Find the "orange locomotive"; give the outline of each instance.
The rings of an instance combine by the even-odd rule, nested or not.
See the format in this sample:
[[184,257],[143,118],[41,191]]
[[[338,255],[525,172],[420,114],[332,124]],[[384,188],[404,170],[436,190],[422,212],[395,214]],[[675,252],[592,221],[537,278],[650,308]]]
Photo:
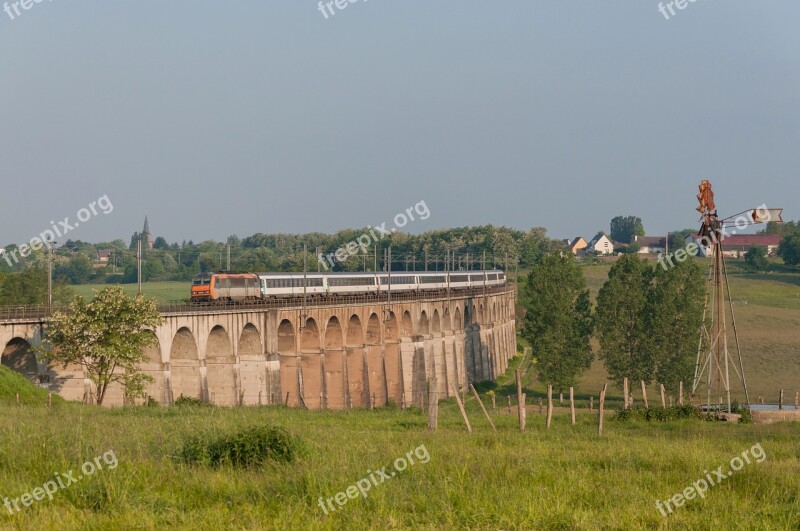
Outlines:
[[191,302],[209,302],[232,303],[262,300],[262,294],[258,275],[247,273],[200,273],[193,278],[191,290]]

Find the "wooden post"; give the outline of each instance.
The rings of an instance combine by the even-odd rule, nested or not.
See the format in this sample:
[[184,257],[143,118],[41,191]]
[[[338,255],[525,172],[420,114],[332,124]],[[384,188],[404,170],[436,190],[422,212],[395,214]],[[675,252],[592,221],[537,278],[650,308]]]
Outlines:
[[428,429],[435,431],[438,427],[438,403],[437,388],[435,380],[429,387],[428,396]]
[[547,394],[547,413],[546,426],[549,430],[551,424],[553,409],[552,386],[549,383]]
[[598,435],[602,436],[603,431],[604,409],[604,402],[607,388],[607,384],[605,384],[600,394],[599,406],[598,413]]
[[560,405],[563,405],[563,392],[560,392],[559,395],[559,401]]
[[589,407],[589,411],[592,412],[593,410],[593,396],[590,396]]
[[477,400],[479,404],[481,409],[495,432],[498,431],[497,430],[480,397],[477,391],[471,383],[470,388],[473,394]]
[[634,398],[633,393],[634,392],[630,391],[629,400],[629,407],[632,408],[633,408],[634,402]]
[[780,389],[779,400],[779,410],[781,410],[783,409],[784,399],[784,390],[782,389]]
[[683,394],[683,381],[679,382],[679,391],[678,402],[679,406],[683,406],[684,405]]
[[520,413],[522,420],[521,431],[525,432],[524,431],[526,426],[527,413],[526,404],[526,395],[527,394],[523,393],[521,398],[522,400]]
[[665,394],[665,389],[663,384],[660,384],[660,393],[662,409],[666,409]]
[[470,434],[472,433],[472,429],[465,411],[463,403],[456,388],[452,386],[457,403],[463,419],[467,428],[468,433]]
[[496,411],[496,397],[493,393],[491,396],[492,407],[493,411]]
[[48,400],[47,404],[48,408],[52,406],[52,392],[51,392],[49,393],[48,394]]
[[646,387],[644,382],[642,379],[641,384],[643,400],[646,409],[650,409],[649,408],[646,391]]
[[519,421],[520,429],[523,433],[525,430],[525,413],[524,396],[522,390],[521,371],[516,368],[515,373],[517,389],[518,407],[518,417]]
[[576,424],[576,416],[574,398],[574,391],[573,387],[569,387],[569,391],[570,409],[572,426]]
[[543,400],[540,396],[538,399],[538,412],[540,415],[543,411]]
[[627,376],[623,381],[623,387],[624,409],[628,410],[629,406],[629,384]]
[[18,391],[16,394],[16,404],[19,405],[20,405],[20,396]]

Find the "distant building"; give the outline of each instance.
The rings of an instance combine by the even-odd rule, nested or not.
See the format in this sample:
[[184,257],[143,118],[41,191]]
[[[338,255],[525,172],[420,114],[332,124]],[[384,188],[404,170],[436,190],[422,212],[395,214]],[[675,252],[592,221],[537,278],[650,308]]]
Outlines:
[[634,241],[631,243],[635,243],[639,245],[639,254],[660,254],[666,252],[666,237],[634,236]]
[[147,249],[152,249],[154,244],[154,240],[150,231],[149,227],[148,218],[146,214],[144,221],[144,226],[140,236],[143,242],[143,247]]
[[98,251],[97,252],[97,261],[100,263],[108,263],[110,260],[111,255],[112,251],[110,250],[100,250]]
[[575,255],[579,254],[582,251],[587,247],[587,243],[582,237],[578,236],[572,240],[568,245],[568,249]]
[[591,251],[598,255],[611,255],[614,251],[614,246],[610,239],[605,234],[599,233],[588,243],[584,252]]
[[[727,257],[736,258],[742,257],[746,255],[749,248],[753,246],[765,247],[768,255],[775,255],[781,240],[781,236],[774,234],[759,234],[749,235],[741,234],[739,235],[730,235],[722,240],[723,256]],[[713,247],[709,246],[704,246],[705,241],[701,241],[700,235],[690,235],[685,240],[686,243],[693,243],[699,246],[698,256],[708,257],[713,256]]]

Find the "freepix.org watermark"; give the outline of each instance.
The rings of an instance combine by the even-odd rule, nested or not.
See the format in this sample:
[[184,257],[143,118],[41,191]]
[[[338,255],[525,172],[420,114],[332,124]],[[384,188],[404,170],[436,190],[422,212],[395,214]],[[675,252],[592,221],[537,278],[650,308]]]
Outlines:
[[374,486],[376,487],[388,480],[396,476],[397,473],[405,471],[409,466],[415,464],[414,458],[415,456],[420,464],[427,464],[430,460],[430,455],[424,444],[394,460],[393,465],[394,470],[388,473],[386,465],[376,471],[368,470],[367,476],[359,480],[353,485],[348,486],[345,490],[338,493],[335,496],[325,499],[319,496],[318,503],[326,515],[335,511],[334,500],[340,509],[351,499],[355,499],[362,495],[366,500],[368,491]]
[[692,486],[688,487],[682,491],[663,501],[657,500],[655,505],[659,512],[665,517],[673,512],[672,504],[675,504],[675,508],[683,506],[686,501],[691,500],[698,496],[705,498],[706,493],[710,487],[717,485],[743,468],[747,464],[751,464],[751,456],[757,464],[763,462],[767,456],[760,443],[757,443],[749,449],[742,452],[741,457],[737,455],[730,460],[729,465],[729,469],[726,473],[723,470],[724,465],[718,467],[710,473],[705,469],[703,473],[705,477],[693,482]]
[[31,252],[41,249],[49,243],[55,241],[56,237],[62,237],[80,226],[80,223],[84,223],[101,213],[106,215],[112,212],[114,208],[112,203],[106,194],[91,202],[87,207],[79,209],[76,214],[78,221],[72,222],[68,216],[61,221],[50,220],[51,227],[41,232],[38,236],[34,237],[27,243],[19,245],[16,249],[8,251],[0,248],[0,256],[11,266],[19,262],[20,258],[27,258]]
[[335,262],[343,263],[350,257],[360,253],[365,255],[372,242],[376,243],[384,237],[396,232],[398,228],[404,228],[409,222],[416,221],[415,212],[421,221],[430,218],[430,210],[423,199],[411,207],[393,217],[394,227],[390,229],[386,229],[387,222],[374,226],[368,226],[368,231],[331,253],[318,255],[318,261],[326,271],[335,266]]
[[[719,229],[711,232],[709,236],[704,236],[698,239],[699,244],[693,242],[678,250],[665,256],[664,254],[659,254],[658,262],[666,272],[668,267],[674,267],[673,258],[682,264],[688,257],[696,255],[701,249],[705,251],[718,242],[724,241],[727,237],[731,236],[753,224],[753,217],[746,214],[742,214],[736,218],[734,222],[735,230],[728,231],[728,226],[721,223]],[[755,209],[755,215],[760,222],[767,223],[772,220],[772,210],[763,204]]]
[[699,0],[673,0],[675,1],[659,2],[658,7],[659,11],[668,21],[677,14],[676,8],[681,11],[686,9],[689,5],[697,2]]
[[[319,1],[318,5],[318,9],[323,15],[326,20],[331,16],[335,16],[337,12],[345,9],[351,4],[355,3],[359,0],[329,0],[327,1]],[[368,0],[362,0],[365,4]],[[336,10],[333,10],[335,6]]]
[[110,471],[118,467],[118,461],[114,451],[110,450],[99,456],[92,461],[87,461],[81,467],[82,475],[75,476],[75,472],[71,470],[65,473],[56,473],[55,478],[44,483],[41,487],[37,487],[15,498],[4,497],[4,505],[9,515],[13,515],[24,508],[29,507],[36,501],[41,501],[47,498],[51,501],[56,492],[93,475],[98,471],[103,470],[103,463]]
[[36,4],[42,3],[45,0],[21,0],[8,3],[10,2],[4,2],[3,6],[3,10],[9,17],[12,20],[21,15],[20,7],[24,11],[28,11]]

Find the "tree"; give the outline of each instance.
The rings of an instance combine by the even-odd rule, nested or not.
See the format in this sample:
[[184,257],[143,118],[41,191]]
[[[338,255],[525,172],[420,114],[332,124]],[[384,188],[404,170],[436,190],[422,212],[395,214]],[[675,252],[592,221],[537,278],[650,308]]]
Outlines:
[[127,398],[143,397],[145,384],[154,380],[141,372],[140,365],[148,360],[144,348],[158,344],[151,330],[162,324],[163,319],[157,308],[155,299],[146,299],[141,296],[128,297],[119,285],[102,289],[90,302],[79,296],[73,301],[68,310],[54,313],[49,320],[44,344],[50,343],[50,347],[41,347],[36,350],[48,358],[65,365],[78,364],[83,366],[90,380],[95,384],[97,391],[97,403],[102,404],[109,386],[116,382],[121,384]]
[[612,379],[620,385],[626,376],[634,381],[643,380],[650,383],[655,373],[655,364],[647,347],[648,325],[646,315],[649,286],[653,276],[653,269],[637,255],[628,254],[621,257],[611,268],[608,279],[600,290],[597,298],[596,321],[597,334],[600,344],[600,354]]
[[777,252],[778,256],[782,258],[785,264],[790,265],[796,265],[800,264],[800,230],[796,229],[791,232],[782,238]]
[[572,256],[549,255],[533,268],[527,278],[525,293],[527,312],[524,320],[523,335],[531,344],[537,360],[538,376],[542,383],[552,385],[560,390],[574,385],[577,377],[590,367],[593,355],[589,340],[593,329],[589,292],[581,269]]
[[767,249],[761,246],[753,245],[747,251],[745,257],[745,263],[747,268],[752,271],[767,271],[769,267],[769,262],[766,257],[767,253]]
[[644,237],[645,233],[641,218],[634,216],[617,216],[611,220],[610,229],[612,240],[622,243],[631,243],[636,235]]
[[[48,300],[48,281],[46,269],[38,268],[30,268],[21,272],[4,274],[0,282],[0,304],[7,305],[24,305],[47,304]],[[58,281],[53,283],[53,302],[58,303],[68,302],[74,295],[71,289],[62,282]]]
[[167,250],[169,249],[169,245],[167,242],[164,237],[158,236],[160,237],[156,237],[153,246],[154,249],[163,250]]
[[649,357],[654,360],[656,368],[655,379],[673,392],[677,392],[679,381],[688,382],[692,380],[697,351],[698,336],[702,319],[705,300],[705,275],[703,270],[693,259],[682,262],[676,261],[675,266],[665,271],[660,267],[656,267],[648,298],[650,302],[646,310],[649,333],[647,347],[650,352]]

